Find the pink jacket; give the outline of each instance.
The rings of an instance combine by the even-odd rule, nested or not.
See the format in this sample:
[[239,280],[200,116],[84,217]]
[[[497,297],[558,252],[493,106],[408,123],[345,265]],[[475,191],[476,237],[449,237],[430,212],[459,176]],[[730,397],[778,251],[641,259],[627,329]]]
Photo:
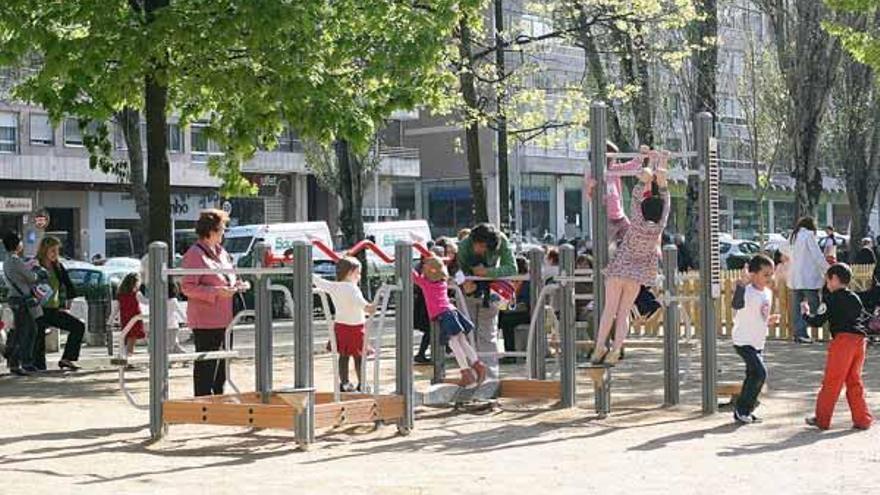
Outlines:
[[412,277],[413,282],[421,288],[430,320],[434,320],[441,314],[446,311],[456,309],[449,300],[448,291],[448,283],[444,281],[433,282],[413,270]]
[[[183,276],[181,284],[181,289],[188,299],[187,310],[187,325],[192,329],[215,329],[224,328],[233,320],[233,299],[219,296],[218,289],[222,287],[233,287],[237,284],[235,275],[212,274],[197,276]],[[220,268],[234,268],[231,257],[220,245],[212,250],[199,242],[190,247],[183,257],[181,267],[190,269],[207,268],[215,269]]]
[[[606,180],[606,194],[605,198],[606,204],[606,213],[609,220],[620,220],[625,216],[622,204],[622,181],[620,176],[608,176]],[[614,171],[628,171],[637,170],[643,166],[643,157],[637,157],[625,163],[614,163],[609,166],[607,170]]]

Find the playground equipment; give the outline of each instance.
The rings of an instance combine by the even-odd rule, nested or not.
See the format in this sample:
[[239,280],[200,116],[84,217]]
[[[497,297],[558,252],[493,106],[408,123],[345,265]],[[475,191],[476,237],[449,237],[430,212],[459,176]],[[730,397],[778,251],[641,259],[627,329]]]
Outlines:
[[[579,281],[574,272],[575,255],[573,246],[565,245],[560,248],[560,273],[546,286],[541,267],[544,254],[539,248],[529,252],[530,274],[496,279],[481,277],[466,277],[469,281],[482,282],[499,280],[529,281],[532,313],[529,328],[526,352],[477,352],[483,357],[526,357],[528,375],[523,378],[507,378],[499,377],[472,391],[465,390],[448,382],[445,377],[445,363],[443,359],[433,359],[432,387],[423,396],[422,402],[427,405],[445,405],[472,400],[486,400],[499,398],[557,400],[562,407],[575,407],[575,387],[574,282]],[[559,379],[547,380],[546,357],[548,347],[545,317],[553,318],[560,331],[560,345],[557,359]],[[432,349],[444,349],[442,333],[435,325],[432,329]],[[561,292],[561,299],[572,303],[560,305],[560,318],[555,321],[555,309],[551,301],[556,298],[557,292]],[[470,318],[461,290],[455,286],[458,309]]]
[[[717,355],[715,330],[717,322],[714,300],[720,296],[720,266],[718,236],[718,212],[720,172],[717,156],[717,144],[711,136],[712,115],[704,112],[696,115],[693,126],[697,153],[689,152],[677,154],[676,158],[696,158],[696,166],[681,168],[670,172],[670,178],[697,176],[700,182],[699,208],[700,234],[700,251],[699,264],[701,272],[702,288],[700,295],[702,336],[701,348],[702,382],[702,409],[705,414],[717,412]],[[679,402],[679,362],[678,349],[679,315],[684,313],[679,306],[683,298],[676,295],[677,253],[673,247],[667,246],[664,250],[665,275],[664,280],[665,293],[660,299],[666,308],[664,328],[664,402],[670,406]],[[606,153],[607,132],[605,103],[595,102],[591,107],[591,177],[596,182],[596,191],[605,191],[605,177],[611,174],[606,171],[607,158],[635,157],[639,154]],[[594,262],[594,267],[603,268],[608,264],[608,243],[603,241],[608,238],[605,201],[601,194],[594,194],[592,200],[591,211],[592,235]],[[602,269],[595,269],[594,274],[594,326],[598,328],[605,297]],[[606,367],[601,372],[595,367],[587,366],[594,382],[610,400],[611,367]],[[637,170],[624,175],[636,175]]]
[[[395,276],[399,282],[393,288],[399,293],[396,327],[397,346],[396,367],[396,388],[393,394],[346,394],[341,397],[334,393],[319,393],[314,389],[312,320],[313,294],[311,277],[312,247],[298,240],[294,244],[293,267],[274,268],[270,267],[239,268],[219,270],[199,269],[170,269],[166,267],[167,246],[160,242],[151,244],[149,250],[149,267],[151,276],[149,353],[150,375],[150,429],[152,438],[157,441],[165,435],[169,424],[204,424],[289,429],[296,431],[296,440],[303,449],[314,442],[315,429],[357,424],[396,423],[400,434],[408,434],[413,426],[412,377],[412,283],[410,277],[412,266],[412,245],[408,242],[397,242],[395,256]],[[255,348],[256,392],[170,400],[168,392],[168,365],[170,358],[166,351],[166,300],[168,277],[219,273],[255,276],[255,328],[257,340]],[[268,276],[296,274],[292,299],[298,306],[294,312],[294,387],[277,389],[273,387],[271,319]],[[196,354],[187,359],[193,361],[225,358],[211,353]],[[256,260],[266,260],[266,245],[260,245]]]

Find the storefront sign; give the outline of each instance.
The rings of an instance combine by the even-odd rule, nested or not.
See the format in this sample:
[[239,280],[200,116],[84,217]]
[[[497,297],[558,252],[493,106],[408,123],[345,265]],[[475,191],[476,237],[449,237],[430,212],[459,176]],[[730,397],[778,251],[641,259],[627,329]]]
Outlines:
[[1,197],[0,198],[0,212],[5,213],[26,213],[32,211],[33,207],[31,198]]
[[382,217],[396,217],[400,214],[398,208],[362,208],[362,216],[369,217],[379,216]]

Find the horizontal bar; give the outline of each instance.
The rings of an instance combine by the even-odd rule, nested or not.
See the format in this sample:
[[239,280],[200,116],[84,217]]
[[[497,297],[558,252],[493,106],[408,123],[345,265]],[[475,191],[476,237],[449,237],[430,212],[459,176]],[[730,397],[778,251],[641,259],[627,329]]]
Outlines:
[[[605,173],[605,177],[635,177],[641,174],[641,170],[610,170]],[[679,169],[673,168],[668,171],[668,176],[681,175],[699,175],[703,172],[699,170]]]
[[530,279],[529,275],[515,275],[517,276],[499,277],[490,277],[468,276],[465,277],[465,281],[479,282],[488,281],[529,281]]
[[290,267],[284,268],[264,268],[245,267],[241,268],[234,268],[212,269],[208,268],[190,269],[179,268],[169,269],[164,269],[163,276],[194,276],[220,274],[247,275],[292,275],[293,271]]
[[[619,159],[630,159],[640,157],[651,157],[643,153],[635,152],[610,152],[606,154],[606,158]],[[670,158],[697,158],[699,154],[695,151],[689,151],[687,152],[669,152],[667,156]]]
[[[168,354],[167,358],[169,363],[182,362],[192,362],[208,360],[227,359],[232,359],[240,357],[238,351],[233,350],[231,351],[216,351],[193,353]],[[111,360],[111,364],[117,366],[124,366],[128,364],[143,364],[149,362],[149,354],[143,354],[141,355],[122,357],[116,357]]]

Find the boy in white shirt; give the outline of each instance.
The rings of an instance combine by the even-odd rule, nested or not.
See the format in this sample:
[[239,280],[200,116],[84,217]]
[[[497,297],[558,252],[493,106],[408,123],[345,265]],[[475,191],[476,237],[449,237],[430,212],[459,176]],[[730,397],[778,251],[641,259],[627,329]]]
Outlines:
[[736,311],[732,338],[735,349],[746,365],[746,375],[741,392],[734,406],[734,420],[741,424],[749,424],[761,422],[753,413],[757,405],[758,397],[766,379],[767,371],[762,354],[770,325],[778,323],[780,315],[771,315],[772,299],[772,292],[769,287],[773,279],[774,271],[774,262],[768,257],[759,253],[751,259],[743,273],[743,277],[738,281],[732,304]]

